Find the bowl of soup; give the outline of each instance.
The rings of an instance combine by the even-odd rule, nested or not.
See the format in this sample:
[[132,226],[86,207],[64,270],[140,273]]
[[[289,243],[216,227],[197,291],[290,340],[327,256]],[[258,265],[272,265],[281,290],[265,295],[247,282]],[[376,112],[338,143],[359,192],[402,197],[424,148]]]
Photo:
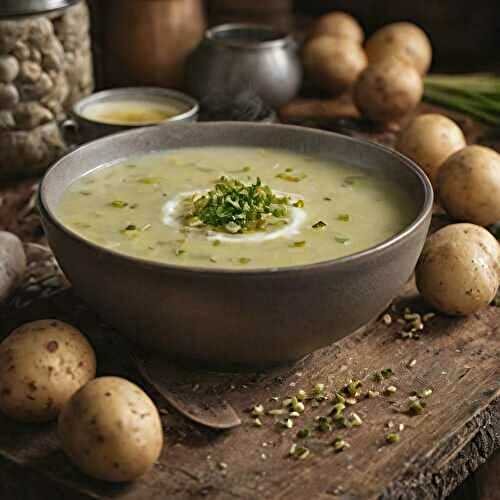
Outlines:
[[154,87],[129,87],[125,88],[116,88],[97,92],[80,100],[73,106],[71,119],[65,122],[64,129],[71,142],[84,143],[108,135],[140,127],[156,125],[166,122],[176,121],[174,122],[197,121],[199,106],[196,100],[185,94],[174,90]]
[[411,276],[429,228],[433,195],[429,180],[415,164],[394,151],[375,144],[327,132],[285,125],[220,122],[199,124],[173,124],[136,130],[91,142],[67,155],[52,167],[41,182],[39,204],[50,245],[76,292],[117,330],[142,346],[171,358],[226,365],[265,365],[295,360],[358,329],[383,311]]

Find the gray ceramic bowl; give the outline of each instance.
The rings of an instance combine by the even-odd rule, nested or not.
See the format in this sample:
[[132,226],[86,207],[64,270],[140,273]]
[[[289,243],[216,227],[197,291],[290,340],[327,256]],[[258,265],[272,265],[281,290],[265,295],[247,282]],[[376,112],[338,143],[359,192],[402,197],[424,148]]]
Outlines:
[[[141,129],[101,139],[81,147],[57,162],[44,177],[40,190],[40,209],[50,244],[61,266],[79,295],[121,332],[144,347],[160,351],[169,357],[219,364],[264,365],[293,360],[343,337],[377,316],[398,293],[411,275],[425,240],[430,221],[433,196],[430,182],[418,167],[400,154],[378,145],[336,134],[298,127],[278,125],[220,122],[211,124],[173,124]],[[400,183],[419,207],[412,223],[392,238],[368,250],[338,259],[310,265],[267,270],[222,270],[179,267],[134,258],[105,249],[83,239],[63,225],[54,212],[62,194],[69,184],[98,166],[125,157],[163,149],[207,145],[237,145],[281,148],[308,154],[320,153],[333,159],[379,171]]]

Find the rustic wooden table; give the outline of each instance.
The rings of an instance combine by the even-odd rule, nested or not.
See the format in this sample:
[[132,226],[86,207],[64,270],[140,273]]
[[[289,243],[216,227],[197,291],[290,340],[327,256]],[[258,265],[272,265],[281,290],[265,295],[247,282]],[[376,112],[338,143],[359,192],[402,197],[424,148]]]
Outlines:
[[[159,461],[145,477],[133,484],[112,485],[88,479],[71,466],[61,451],[53,425],[37,426],[21,425],[0,417],[0,499],[94,499],[147,500],[170,498],[263,498],[422,499],[445,498],[466,478],[492,455],[500,445],[500,308],[491,307],[467,318],[459,319],[437,316],[429,321],[419,339],[402,339],[399,319],[407,306],[413,311],[428,312],[411,284],[389,311],[393,321],[389,326],[381,320],[296,363],[260,373],[221,373],[174,367],[172,385],[186,393],[217,395],[233,406],[244,422],[232,431],[212,432],[181,418],[138,374],[129,355],[131,347],[103,323],[68,290],[51,295],[65,283],[39,247],[30,247],[33,276],[9,306],[0,311],[0,336],[6,335],[17,323],[41,317],[57,317],[77,325],[90,337],[98,353],[99,374],[120,374],[144,386],[160,407],[166,433],[166,445]],[[291,430],[275,425],[272,417],[264,417],[262,428],[255,427],[247,409],[260,402],[267,410],[280,405],[270,398],[284,398],[302,388],[309,392],[315,383],[324,383],[328,394],[343,387],[351,378],[363,381],[362,391],[373,390],[383,393],[375,398],[360,398],[346,413],[356,412],[364,422],[360,427],[313,433],[303,443],[312,451],[305,461],[287,456],[299,428],[316,426],[315,417],[328,414],[332,402],[326,401],[314,408],[310,405]],[[44,241],[32,203],[33,181],[27,181],[1,190],[0,227],[15,230],[27,240]],[[299,118],[313,124],[391,143],[394,133],[369,131],[361,122],[329,118]],[[413,417],[407,413],[409,395],[431,388],[424,413]],[[466,120],[461,122],[470,140],[489,142],[491,132]],[[381,382],[373,381],[373,373],[389,366],[395,375]],[[339,435],[351,446],[337,454],[331,443]],[[395,429],[402,436],[399,443],[387,444],[384,436]],[[394,394],[382,395],[388,384],[398,388]],[[440,225],[445,221],[438,215],[433,224]]]

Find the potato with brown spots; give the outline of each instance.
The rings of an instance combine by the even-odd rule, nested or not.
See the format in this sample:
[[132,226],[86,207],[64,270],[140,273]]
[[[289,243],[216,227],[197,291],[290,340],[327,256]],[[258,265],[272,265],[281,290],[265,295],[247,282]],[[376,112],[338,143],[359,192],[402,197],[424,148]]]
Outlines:
[[138,386],[124,379],[116,377],[101,377],[90,382],[73,396],[61,412],[58,424],[58,432],[63,449],[72,462],[84,472],[95,478],[113,482],[131,481],[144,474],[159,457],[163,443],[163,432],[160,418],[154,403]]
[[396,145],[396,149],[417,163],[425,172],[433,184],[435,185],[439,169],[449,156],[467,145],[463,132],[457,124],[445,116],[432,113],[428,114],[423,114],[413,119],[405,130],[403,130],[399,137]]
[[356,106],[363,115],[375,122],[388,123],[400,120],[404,116],[415,108],[421,100],[423,92],[423,84],[422,79],[416,69],[411,65],[395,58],[383,60],[367,67],[360,75],[354,87],[354,101]]
[[431,43],[425,32],[421,28],[414,24],[407,22],[398,22],[384,26],[373,34],[367,41],[365,48],[370,64],[379,62],[390,57],[395,57],[413,65],[422,76],[428,71],[432,58],[432,48]]
[[495,150],[482,146],[474,145],[463,148],[449,157],[440,168],[437,178],[437,190],[440,203],[450,216],[458,220],[485,226],[500,222],[500,156]]
[[426,301],[440,311],[452,315],[466,315],[471,314],[487,306],[494,298],[498,290],[500,275],[500,246],[497,240],[485,229],[476,225],[463,223],[448,226],[436,232],[427,240],[416,268],[416,281],[418,290]]
[[88,341],[77,329],[66,323],[53,319],[48,319],[27,323],[14,330],[0,345],[0,411],[14,419],[27,422],[46,422],[56,418],[62,407],[76,391],[95,376],[96,362],[94,351]]

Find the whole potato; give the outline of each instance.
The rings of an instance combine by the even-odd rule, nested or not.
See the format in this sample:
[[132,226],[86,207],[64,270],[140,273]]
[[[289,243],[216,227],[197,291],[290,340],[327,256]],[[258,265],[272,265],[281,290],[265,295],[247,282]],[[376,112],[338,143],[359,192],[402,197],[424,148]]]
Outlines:
[[344,38],[349,39],[358,44],[362,44],[364,39],[364,33],[362,28],[358,22],[354,17],[347,13],[339,11],[334,11],[320,17],[313,28],[313,36],[318,35],[327,35],[338,38]]
[[469,222],[483,226],[493,224],[500,221],[500,155],[493,150],[482,146],[473,145],[464,148],[450,156],[442,165],[437,176],[437,186],[438,196],[441,204],[451,217],[458,220]]
[[413,65],[422,76],[428,71],[432,58],[432,47],[429,39],[423,30],[414,24],[406,22],[397,22],[383,27],[374,33],[367,41],[365,48],[370,64],[375,63],[390,57],[396,57]]
[[136,385],[124,379],[116,377],[101,377],[90,382],[76,393],[62,410],[58,423],[58,432],[63,449],[73,463],[90,476],[112,482],[131,481],[145,473],[159,457],[163,443],[163,432],[160,418],[157,409],[149,397]]
[[500,248],[496,239],[484,228],[470,224],[464,223],[448,226],[438,231],[427,240],[415,271],[417,287],[424,299],[441,312],[452,315],[465,315],[473,313],[488,305],[495,298],[499,285]]
[[323,35],[310,39],[305,46],[303,52],[303,60],[306,71],[319,86],[333,94],[339,94],[350,88],[356,81],[359,75],[367,65],[367,59],[361,46],[349,39],[335,38],[327,35]]
[[396,147],[400,152],[413,160],[423,169],[430,179],[435,186],[438,169],[449,156],[459,150],[466,146],[466,141],[461,129],[450,119],[442,115],[436,114],[422,114],[412,120],[406,129],[402,131],[397,141]]
[[0,231],[0,303],[7,299],[18,284],[22,278],[25,272],[27,263],[26,257],[22,243],[16,235],[4,231]]
[[420,101],[423,93],[423,85],[421,77],[414,67],[397,59],[387,59],[367,67],[361,74],[354,87],[354,100],[357,107],[363,115],[374,121],[385,123],[401,119],[406,114],[414,109]]
[[47,422],[57,417],[61,408],[73,394],[77,390],[95,376],[96,366],[95,354],[90,344],[78,330],[70,325],[54,319],[48,319],[27,323],[14,330],[0,345],[0,411],[13,419],[29,422]]

